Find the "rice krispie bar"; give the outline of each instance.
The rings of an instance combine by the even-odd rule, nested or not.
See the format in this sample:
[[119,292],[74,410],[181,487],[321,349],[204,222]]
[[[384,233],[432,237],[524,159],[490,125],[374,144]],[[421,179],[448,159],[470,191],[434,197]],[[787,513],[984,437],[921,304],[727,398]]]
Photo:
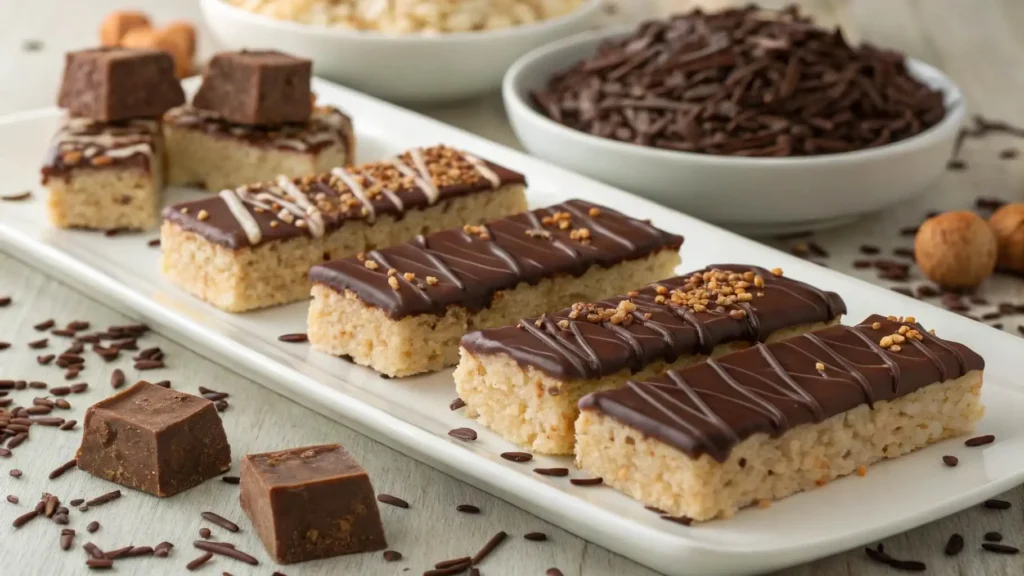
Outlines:
[[53,225],[64,228],[117,229],[145,229],[155,227],[158,221],[160,201],[163,184],[162,141],[158,120],[140,119],[104,122],[81,117],[71,117],[66,120],[55,136],[41,171],[43,184],[48,188],[48,214]]
[[631,381],[624,387],[588,395],[579,402],[582,413],[576,424],[576,462],[583,470],[604,478],[604,482],[650,506],[698,521],[730,516],[748,504],[766,504],[855,472],[864,474],[868,465],[887,458],[895,458],[943,439],[969,432],[985,412],[980,400],[984,359],[967,347],[929,334],[911,318],[872,316],[857,326],[834,326],[780,342],[763,344],[685,368],[646,382]]
[[465,222],[497,218],[525,210],[525,178],[516,172],[446,146],[413,149],[391,159],[348,168],[338,167],[326,173],[294,179],[279,176],[276,180],[221,191],[219,195],[165,208],[161,236],[163,273],[178,286],[226,311],[238,312],[302,300],[309,297],[308,271],[314,264],[401,242],[422,234],[457,226]]
[[351,119],[334,107],[317,107],[307,122],[270,127],[236,124],[225,121],[215,113],[190,106],[182,106],[168,111],[164,116],[164,135],[169,156],[168,185],[194,185],[216,191],[254,182],[270,181],[281,175],[292,178],[329,171],[334,167],[352,164],[355,144]]
[[310,277],[314,284],[308,324],[309,340],[317,350],[345,357],[390,376],[403,376],[442,369],[458,362],[458,342],[467,331],[512,323],[522,318],[597,295],[622,291],[639,280],[667,276],[679,263],[678,249],[684,239],[609,209],[580,200],[571,201],[477,226],[471,225],[430,235],[408,243],[313,267]]
[[459,396],[466,404],[466,413],[511,441],[545,454],[572,454],[579,399],[588,393],[620,387],[629,379],[649,379],[671,368],[681,368],[706,358],[749,347],[753,343],[783,339],[838,322],[846,307],[838,295],[783,276],[780,271],[728,263],[657,282],[641,289],[596,302],[575,304],[570,308],[508,326],[469,333],[461,341],[461,359],[454,375]]

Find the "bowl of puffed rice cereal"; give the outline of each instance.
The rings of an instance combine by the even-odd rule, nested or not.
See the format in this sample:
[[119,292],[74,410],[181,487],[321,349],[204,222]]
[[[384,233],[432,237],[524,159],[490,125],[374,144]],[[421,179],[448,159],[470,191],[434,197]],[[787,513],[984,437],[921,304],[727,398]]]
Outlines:
[[482,94],[499,88],[504,71],[520,56],[538,46],[591,27],[600,11],[602,0],[200,0],[201,10],[210,29],[220,42],[231,49],[271,48],[313,60],[316,74],[378,97],[401,102],[421,102],[453,100]]

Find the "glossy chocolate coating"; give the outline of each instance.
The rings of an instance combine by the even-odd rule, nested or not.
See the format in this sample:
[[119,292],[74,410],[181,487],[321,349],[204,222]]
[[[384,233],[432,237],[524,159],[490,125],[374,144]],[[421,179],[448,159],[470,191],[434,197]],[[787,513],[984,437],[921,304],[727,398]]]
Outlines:
[[[629,367],[634,373],[657,359],[672,362],[681,356],[708,354],[719,344],[738,341],[762,342],[778,330],[801,325],[833,321],[846,312],[845,304],[838,295],[783,276],[776,277],[767,269],[739,264],[722,264],[677,277],[653,283],[637,291],[581,306],[576,306],[536,318],[523,319],[518,325],[472,332],[462,339],[461,346],[475,354],[506,354],[522,366],[531,366],[562,380],[600,378]],[[694,274],[703,275],[709,272],[743,273],[763,279],[763,288],[750,287],[753,300],[697,311],[659,296],[659,292],[688,289]],[[588,311],[615,309],[625,300],[635,305],[628,322],[588,319]],[[729,314],[736,310],[745,310],[744,318],[735,318]]]
[[[233,249],[249,247],[251,244],[239,222],[221,197],[212,196],[200,200],[181,203],[164,209],[163,218],[203,237],[208,241]],[[386,183],[402,204],[401,208],[384,194],[377,194],[369,198],[377,216],[390,215],[399,218],[409,209],[422,209],[430,206],[429,197],[417,184],[404,177],[386,162],[373,162],[349,168],[348,172],[353,175],[372,174],[376,181]],[[493,185],[461,160],[459,152],[444,146],[422,149],[428,160],[435,157],[440,158],[433,182],[438,192],[437,205],[444,206],[446,200],[492,189]],[[368,216],[358,202],[352,202],[347,186],[328,173],[293,180],[311,201],[320,194],[335,207],[321,212],[327,232],[341,228],[346,221],[365,220]],[[275,211],[263,210],[247,203],[246,208],[258,224],[262,233],[262,243],[309,235],[309,229],[281,219]],[[523,175],[498,165],[484,161],[485,165],[499,177],[501,185],[526,183]],[[270,191],[280,195],[273,183],[261,183],[246,186],[251,192]],[[448,166],[456,167],[455,177],[441,171]],[[200,219],[199,214],[205,211],[207,217]]]
[[[774,437],[802,424],[819,422],[867,403],[897,399],[931,384],[953,379],[984,368],[983,358],[962,344],[943,340],[927,333],[919,324],[895,321],[875,314],[854,327],[838,325],[776,343],[759,345],[666,374],[648,382],[631,381],[623,388],[590,394],[579,401],[581,410],[596,410],[623,424],[662,441],[695,458],[705,454],[724,463],[734,446],[755,434],[764,432]],[[880,346],[882,339],[897,332],[904,325],[921,333],[923,339],[906,338],[898,351]]]
[[[579,277],[592,266],[610,267],[628,260],[642,258],[663,250],[678,250],[683,238],[660,230],[647,223],[582,200],[571,201],[490,222],[481,226],[443,231],[402,244],[366,253],[365,260],[377,263],[370,269],[360,258],[348,258],[314,266],[310,279],[338,291],[351,290],[365,303],[379,308],[394,319],[419,314],[444,314],[448,305],[457,305],[474,312],[488,307],[496,293],[516,287],[520,283],[536,284],[542,279],[568,274]],[[388,271],[396,268],[397,289],[392,286]],[[415,274],[411,281],[403,277],[405,273]],[[570,222],[566,228],[560,227],[560,222]],[[580,234],[589,235],[585,242]]]

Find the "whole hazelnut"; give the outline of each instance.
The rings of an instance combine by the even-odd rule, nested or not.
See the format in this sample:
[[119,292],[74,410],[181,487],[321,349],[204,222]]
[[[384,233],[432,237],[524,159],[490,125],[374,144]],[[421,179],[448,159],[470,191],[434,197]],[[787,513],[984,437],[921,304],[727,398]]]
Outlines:
[[1024,274],[1024,203],[1006,204],[997,210],[989,219],[989,223],[996,235],[998,244],[998,264],[999,268]]
[[995,233],[985,220],[973,212],[958,211],[943,213],[924,222],[917,233],[914,246],[916,260],[924,274],[943,287],[963,289],[978,287],[994,270],[998,252],[998,246]]

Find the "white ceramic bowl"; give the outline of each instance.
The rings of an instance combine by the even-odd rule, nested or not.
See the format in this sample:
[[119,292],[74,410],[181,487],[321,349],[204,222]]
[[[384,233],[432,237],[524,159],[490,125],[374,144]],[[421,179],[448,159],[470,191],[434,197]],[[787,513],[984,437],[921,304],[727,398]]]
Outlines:
[[509,68],[503,83],[503,96],[510,122],[521,143],[531,154],[714,223],[752,234],[769,234],[820,228],[843,223],[863,214],[876,211],[921,192],[944,171],[966,110],[959,88],[939,70],[916,60],[908,61],[908,69],[917,79],[944,92],[948,113],[940,123],[912,138],[876,148],[839,154],[786,158],[755,158],[720,156],[663,150],[601,138],[560,125],[536,110],[529,93],[545,86],[552,75],[593,54],[601,41],[628,32],[621,29],[579,34],[529,52]]
[[601,7],[601,0],[584,0],[578,9],[564,16],[528,25],[490,31],[428,35],[393,36],[374,32],[356,31],[284,21],[249,12],[220,0],[201,0],[200,5],[208,27],[222,44],[231,49],[270,48],[311,59],[317,74],[355,89],[386,99],[404,102],[444,101],[475,96],[499,88],[504,73],[513,62],[531,49],[586,29],[592,24]]

